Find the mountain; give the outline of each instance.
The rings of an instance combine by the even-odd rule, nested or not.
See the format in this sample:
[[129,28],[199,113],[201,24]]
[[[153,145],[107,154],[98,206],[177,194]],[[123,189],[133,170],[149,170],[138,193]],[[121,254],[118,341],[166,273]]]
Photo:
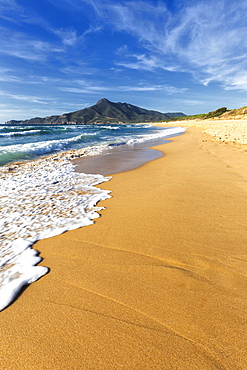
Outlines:
[[172,113],[161,113],[157,111],[148,110],[126,103],[113,103],[106,99],[101,99],[94,105],[88,108],[73,112],[64,114],[60,116],[53,116],[42,118],[37,117],[28,120],[20,121],[12,120],[5,123],[8,124],[57,124],[72,124],[115,123],[127,123],[150,122],[160,121],[179,116],[181,117],[186,115],[180,112]]

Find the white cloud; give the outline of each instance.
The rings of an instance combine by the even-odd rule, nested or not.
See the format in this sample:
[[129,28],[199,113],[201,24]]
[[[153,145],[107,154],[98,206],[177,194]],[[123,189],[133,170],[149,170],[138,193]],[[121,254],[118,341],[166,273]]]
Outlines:
[[0,17],[7,20],[12,20],[12,18],[9,14],[9,12],[16,12],[20,10],[20,8],[18,4],[17,4],[15,0],[1,0],[0,3]]
[[55,99],[43,98],[33,96],[23,95],[12,94],[2,91],[0,91],[0,95],[6,97],[11,98],[16,100],[25,101],[31,103],[47,104],[51,104],[51,101],[55,101],[53,100]]
[[246,0],[239,0],[235,3],[231,0],[223,0],[215,2],[214,0],[204,0],[192,2],[187,2],[178,9],[176,13],[171,13],[163,2],[153,6],[143,1],[129,1],[125,3],[108,0],[104,2],[96,0],[89,1],[102,21],[109,23],[118,31],[125,32],[138,39],[140,45],[146,49],[148,53],[139,55],[133,54],[134,61],[130,61],[128,54],[125,61],[117,61],[117,65],[133,69],[153,70],[161,68],[173,71],[186,71],[192,73],[198,81],[205,84],[214,81],[220,82],[226,88],[247,90],[246,78],[239,78],[247,73],[247,60],[246,56],[247,50],[247,27],[246,18],[247,4]]
[[181,104],[191,106],[196,106],[205,104],[205,100],[188,99],[187,99],[175,99],[175,101],[179,102]]
[[61,91],[73,93],[83,93],[81,94],[90,93],[97,93],[103,91],[109,91],[110,89],[106,87],[98,86],[86,86],[81,88],[71,87],[63,87],[59,88]]
[[43,61],[47,59],[48,55],[55,53],[60,53],[64,51],[63,48],[41,40],[30,37],[23,33],[13,32],[2,27],[0,29],[0,35],[2,40],[1,43],[1,48],[0,53],[10,55],[19,58],[32,61]]
[[170,95],[174,94],[183,93],[188,90],[185,88],[177,88],[173,86],[167,85],[160,85],[140,84],[136,86],[131,86],[125,85],[119,86],[111,85],[107,86],[95,85],[92,81],[80,80],[70,81],[73,85],[77,84],[82,87],[77,87],[63,86],[58,89],[65,92],[76,93],[99,93],[103,91],[120,92],[149,92],[162,91]]
[[188,88],[177,88],[173,86],[167,85],[148,85],[144,86],[143,85],[139,86],[121,86],[119,87],[119,91],[135,91],[139,92],[154,91],[161,91],[165,92],[170,95],[174,94],[183,93],[188,90],[186,89]]
[[54,33],[58,35],[62,40],[63,44],[70,46],[74,45],[77,41],[78,39],[76,31],[74,30],[58,29],[60,30],[54,30]]
[[119,61],[114,63],[118,66],[121,66],[132,69],[139,70],[153,71],[157,69],[161,69],[174,72],[178,70],[178,67],[174,65],[170,65],[165,63],[161,63],[161,61],[160,57],[159,57],[152,55],[147,56],[146,54],[132,54],[132,56],[129,52],[128,56],[126,53],[125,58],[131,59],[133,61]]
[[[96,26],[91,26],[81,34],[78,35],[76,30],[72,28],[63,28],[57,29],[45,18],[41,15],[36,13],[33,7],[28,6],[22,7],[21,5],[17,4],[15,0],[0,0],[0,16],[7,20],[20,25],[25,24],[33,24],[40,27],[47,32],[47,37],[56,36],[59,38],[54,42],[61,42],[63,46],[56,46],[47,42],[33,38],[32,39],[23,33],[15,33],[10,37],[10,41],[13,44],[13,39],[23,39],[26,50],[28,41],[34,44],[34,49],[38,47],[48,51],[48,45],[51,52],[64,51],[66,47],[74,46],[79,41],[83,41],[86,35],[100,31],[100,27]],[[7,33],[7,28],[4,33],[3,28],[0,36],[4,46],[0,49],[6,50],[11,55],[19,57],[24,59],[37,60],[35,52],[33,58],[30,53],[21,52],[16,44],[8,46],[9,37]],[[70,5],[74,10],[74,4],[75,0],[72,0]],[[8,31],[10,35],[12,31]],[[26,54],[26,59],[23,55]],[[14,45],[14,48],[10,47]]]
[[116,55],[122,59],[119,61],[115,61],[116,66],[121,66],[132,69],[141,70],[153,71],[157,69],[161,69],[169,71],[177,71],[177,66],[173,65],[167,61],[164,60],[161,64],[161,56],[153,53],[145,53],[139,54],[135,53],[135,54],[131,53],[127,45],[124,45],[116,50]]
[[0,67],[0,74],[4,74],[4,75],[8,73],[8,72],[12,72],[12,69],[4,67]]
[[6,10],[13,9],[19,8],[18,7],[18,6],[15,0],[1,0],[0,5],[0,11],[2,12]]
[[5,82],[10,82],[21,83],[25,83],[25,80],[22,79],[18,77],[14,76],[4,75],[0,75],[0,81]]
[[61,72],[68,75],[90,75],[98,73],[98,72],[99,71],[94,68],[89,67],[86,63],[84,63],[81,61],[77,61],[77,63],[73,65],[69,65],[65,67],[60,69]]

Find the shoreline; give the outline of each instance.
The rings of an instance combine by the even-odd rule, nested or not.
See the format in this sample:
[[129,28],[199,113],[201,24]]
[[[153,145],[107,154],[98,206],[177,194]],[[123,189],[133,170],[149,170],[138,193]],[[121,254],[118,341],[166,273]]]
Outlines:
[[[2,220],[0,224],[1,237],[0,276],[0,311],[4,310],[15,300],[23,286],[32,283],[49,271],[47,267],[35,266],[42,260],[37,256],[38,252],[31,247],[36,241],[47,238],[94,223],[92,219],[99,218],[98,211],[102,208],[95,206],[99,201],[109,197],[109,191],[104,191],[94,186],[110,179],[99,174],[104,172],[108,173],[124,171],[135,168],[163,155],[155,150],[147,149],[151,144],[156,145],[161,142],[161,137],[170,137],[184,129],[178,128],[169,128],[164,130],[159,130],[154,134],[133,137],[127,141],[119,144],[99,145],[58,153],[42,157],[33,161],[25,162],[15,162],[1,168],[0,179],[2,192],[0,201]],[[84,166],[82,171],[75,169],[73,158],[85,157],[80,161],[76,160]],[[94,156],[98,154],[96,158],[90,160],[90,156]],[[88,171],[83,170],[87,163]]]
[[172,142],[154,147],[166,155],[134,170],[114,175],[110,182],[101,184],[99,188],[111,190],[114,197],[99,203],[107,208],[94,225],[71,231],[55,237],[37,242],[34,247],[41,251],[42,265],[50,266],[50,273],[27,289],[14,304],[2,312],[3,339],[0,347],[3,357],[3,368],[8,369],[33,369],[41,366],[45,368],[104,369],[114,368],[133,369],[164,369],[228,369],[245,368],[247,364],[245,345],[247,339],[245,319],[246,298],[245,261],[247,240],[246,205],[246,152],[205,140],[199,129],[191,128],[182,135],[172,138]]
[[149,162],[157,159],[163,156],[165,154],[154,148],[164,143],[169,143],[171,140],[164,138],[165,139],[152,140],[143,143],[131,144],[125,144],[114,147],[103,152],[95,156],[78,158],[72,161],[76,166],[76,172],[84,173],[89,174],[99,174],[105,176],[111,176],[118,173],[125,172],[136,169],[144,165]]

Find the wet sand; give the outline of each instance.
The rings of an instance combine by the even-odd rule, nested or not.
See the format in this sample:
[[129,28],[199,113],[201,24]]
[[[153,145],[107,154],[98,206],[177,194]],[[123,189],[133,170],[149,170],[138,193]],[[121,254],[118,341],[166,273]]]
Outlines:
[[247,249],[247,160],[247,151],[210,141],[197,128],[189,128],[185,134],[174,138],[172,142],[155,147],[164,153],[163,157],[148,163],[138,169],[114,175],[111,181],[99,186],[112,191],[113,197],[100,203],[107,208],[94,225],[71,231],[59,236],[38,242],[34,247],[41,251],[42,265],[51,267],[50,273],[29,287],[15,303],[1,313],[1,365],[3,369],[177,369],[185,370],[203,369],[247,369],[246,345],[247,341],[247,286],[246,271]]
[[[159,158],[163,156],[163,153],[160,151],[155,149],[151,149],[152,145],[154,148],[160,144],[164,143],[164,140],[160,139],[159,140],[155,140],[137,144],[130,144],[115,146],[99,155],[95,156],[80,158],[73,161],[76,166],[76,171],[89,174],[100,174],[105,176],[128,171],[135,169],[143,165],[148,162]],[[166,139],[166,143],[170,142]]]

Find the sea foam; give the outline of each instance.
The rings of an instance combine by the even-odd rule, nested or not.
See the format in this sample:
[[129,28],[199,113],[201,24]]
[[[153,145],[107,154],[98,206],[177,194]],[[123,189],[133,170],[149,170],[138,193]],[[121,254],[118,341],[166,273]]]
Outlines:
[[[99,216],[97,212],[103,208],[95,206],[99,201],[110,197],[109,193],[94,186],[110,179],[100,175],[90,175],[75,172],[75,167],[69,159],[71,155],[56,155],[26,163],[14,164],[0,168],[0,185],[1,189],[0,202],[0,235],[1,246],[0,253],[0,311],[10,304],[24,285],[32,283],[48,272],[48,268],[35,265],[42,260],[31,246],[38,240],[57,235],[69,230],[92,224],[94,219]],[[90,148],[86,154],[95,154]]]
[[14,136],[29,135],[36,134],[41,132],[41,130],[30,130],[28,131],[24,131],[14,132],[10,132],[0,133],[1,138],[2,137],[7,136],[5,137],[10,136]]
[[185,128],[177,127],[174,127],[170,128],[166,128],[155,133],[146,135],[141,135],[137,136],[136,134],[136,137],[127,141],[127,144],[131,144],[144,142],[150,140],[155,140],[161,138],[167,138],[172,136],[175,135],[183,133],[186,129]]

